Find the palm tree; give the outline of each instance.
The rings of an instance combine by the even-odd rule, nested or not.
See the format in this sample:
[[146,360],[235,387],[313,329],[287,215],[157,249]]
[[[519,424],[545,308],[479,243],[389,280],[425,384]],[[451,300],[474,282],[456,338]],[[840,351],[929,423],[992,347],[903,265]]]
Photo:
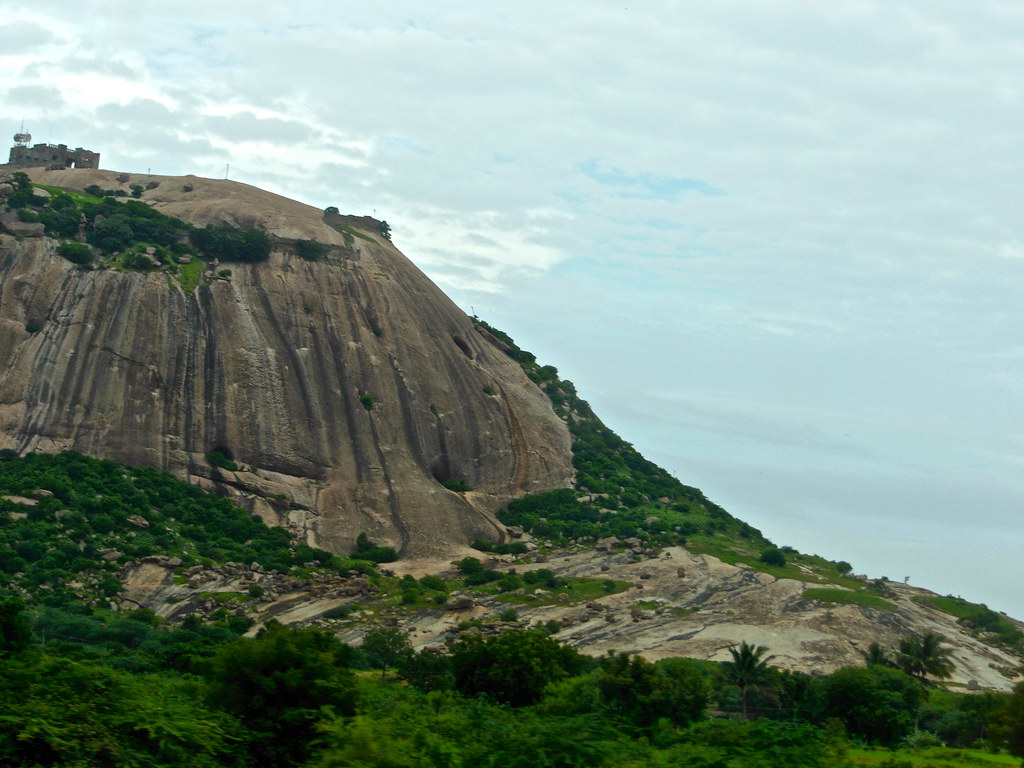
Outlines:
[[955,668],[950,656],[950,650],[941,646],[941,637],[929,632],[919,636],[912,636],[901,641],[897,657],[897,664],[904,672],[916,676],[924,683],[928,675],[940,678],[950,677]]
[[872,642],[866,651],[860,651],[863,657],[867,666],[893,666],[893,662],[889,657],[885,649],[877,642]]
[[748,719],[747,704],[747,697],[750,690],[755,688],[767,677],[769,670],[768,663],[775,656],[764,656],[769,651],[765,646],[752,645],[743,640],[738,647],[734,646],[728,649],[733,661],[725,663],[726,675],[730,682],[740,689],[742,712],[744,719]]

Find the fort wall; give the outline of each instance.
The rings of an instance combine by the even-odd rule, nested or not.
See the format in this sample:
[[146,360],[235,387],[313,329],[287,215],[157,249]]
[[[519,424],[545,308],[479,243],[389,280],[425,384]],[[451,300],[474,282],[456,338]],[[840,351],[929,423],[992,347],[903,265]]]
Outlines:
[[69,168],[82,168],[99,169],[100,154],[81,148],[69,149],[67,145],[61,144],[56,145],[43,143],[30,146],[19,144],[11,148],[8,165],[14,167],[44,167],[52,169]]

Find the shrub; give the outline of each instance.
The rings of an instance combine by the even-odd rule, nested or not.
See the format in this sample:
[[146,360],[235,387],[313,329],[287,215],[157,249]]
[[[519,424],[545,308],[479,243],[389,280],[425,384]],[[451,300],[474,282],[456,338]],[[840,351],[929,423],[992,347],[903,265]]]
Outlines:
[[549,588],[556,588],[565,583],[563,580],[558,579],[550,569],[544,568],[526,572],[523,577],[526,584],[536,584],[540,583]]
[[447,586],[441,578],[435,575],[428,575],[421,578],[419,582],[422,588],[435,591],[443,592],[447,592]]
[[398,553],[391,547],[381,546],[370,540],[364,531],[357,537],[355,549],[351,555],[352,559],[364,560],[379,563],[392,562],[398,560]]
[[236,463],[232,460],[226,450],[222,448],[216,448],[204,455],[206,459],[210,464],[231,471],[237,471],[238,467]]
[[223,261],[233,261],[256,262],[267,259],[271,251],[271,243],[268,235],[261,230],[249,228],[240,228],[227,225],[221,225],[192,230],[190,234],[191,243],[209,258],[216,258]]
[[759,558],[760,562],[769,565],[779,567],[784,567],[786,564],[785,556],[782,551],[776,548],[771,548],[764,551]]
[[327,254],[327,245],[313,240],[300,240],[295,243],[296,254],[302,259],[315,262],[320,260]]
[[82,265],[90,263],[93,259],[93,253],[91,248],[86,244],[75,242],[68,242],[60,245],[57,250],[60,255],[73,263]]
[[491,552],[499,554],[511,554],[515,555],[524,554],[527,550],[527,545],[523,542],[514,542],[503,544],[499,544],[479,539],[473,541],[470,546],[475,549],[486,552]]

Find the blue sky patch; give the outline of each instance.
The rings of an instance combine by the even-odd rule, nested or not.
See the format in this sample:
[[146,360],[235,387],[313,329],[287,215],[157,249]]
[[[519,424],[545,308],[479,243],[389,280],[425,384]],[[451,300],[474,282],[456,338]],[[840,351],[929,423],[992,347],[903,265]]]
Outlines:
[[684,193],[691,192],[707,195],[723,195],[727,192],[704,181],[688,177],[659,174],[650,172],[630,173],[618,168],[605,165],[597,160],[587,160],[577,165],[577,169],[589,179],[605,186],[616,188],[621,196],[668,200],[674,199]]

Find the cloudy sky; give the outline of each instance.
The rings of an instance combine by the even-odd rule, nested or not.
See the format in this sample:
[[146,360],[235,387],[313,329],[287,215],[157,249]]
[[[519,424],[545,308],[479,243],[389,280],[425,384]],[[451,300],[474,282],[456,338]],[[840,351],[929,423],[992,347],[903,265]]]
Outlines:
[[1024,6],[1018,2],[808,0],[611,3],[324,2],[37,0],[6,10],[0,32],[0,126],[101,152],[103,167],[127,171],[231,177],[313,204],[388,219],[397,244],[462,306],[501,328],[571,379],[609,425],[653,459],[781,544],[853,563],[856,570],[960,595],[1023,618],[1021,502],[1024,497],[1024,228],[1020,208],[1024,160]]

